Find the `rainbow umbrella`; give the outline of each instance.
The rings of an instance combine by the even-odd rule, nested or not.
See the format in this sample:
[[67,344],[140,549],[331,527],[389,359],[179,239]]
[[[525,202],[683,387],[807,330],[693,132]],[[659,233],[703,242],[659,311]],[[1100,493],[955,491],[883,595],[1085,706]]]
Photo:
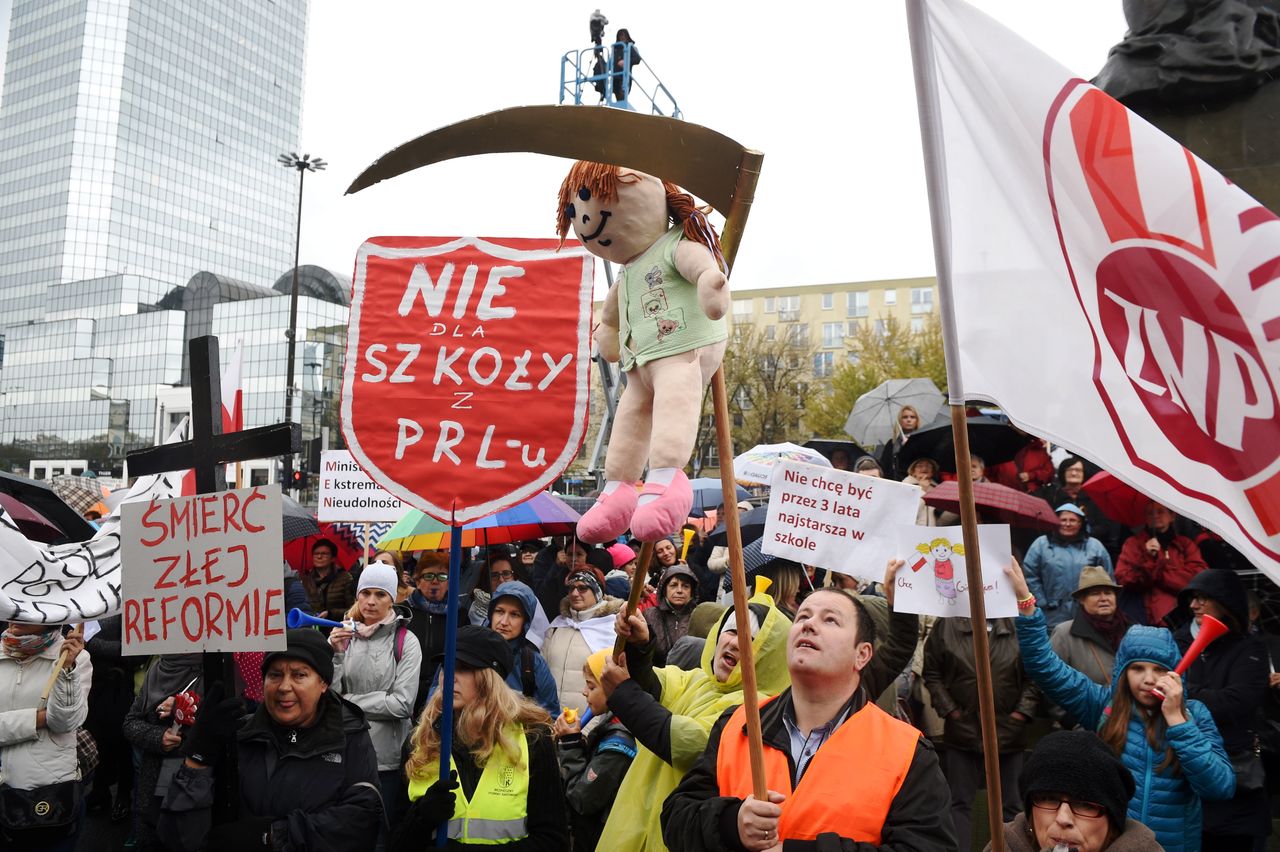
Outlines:
[[735,476],[738,482],[761,485],[769,485],[773,467],[783,461],[797,461],[831,469],[831,462],[818,452],[789,442],[782,443],[758,445],[736,457],[733,461]]
[[[573,534],[580,515],[560,498],[548,492],[540,492],[529,500],[468,524],[462,526],[461,547],[468,547],[507,543],[548,536]],[[417,510],[412,510],[376,542],[379,549],[399,551],[438,550],[449,546],[451,527]]]

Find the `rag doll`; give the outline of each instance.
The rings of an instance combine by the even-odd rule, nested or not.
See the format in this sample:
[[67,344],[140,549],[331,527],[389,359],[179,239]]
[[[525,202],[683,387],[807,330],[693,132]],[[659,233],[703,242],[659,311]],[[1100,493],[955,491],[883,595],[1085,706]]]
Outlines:
[[[653,176],[622,167],[579,161],[571,169],[560,188],[558,232],[563,241],[571,227],[589,252],[622,267],[608,293],[594,337],[603,358],[619,362],[628,379],[616,412],[605,463],[606,483],[593,507],[580,518],[577,529],[580,538],[593,544],[614,540],[628,529],[641,541],[654,541],[676,533],[686,521],[692,504],[692,489],[683,469],[693,452],[704,389],[721,363],[727,340],[726,314],[730,297],[718,237],[690,195]],[[638,495],[635,486],[648,465],[648,474]]]

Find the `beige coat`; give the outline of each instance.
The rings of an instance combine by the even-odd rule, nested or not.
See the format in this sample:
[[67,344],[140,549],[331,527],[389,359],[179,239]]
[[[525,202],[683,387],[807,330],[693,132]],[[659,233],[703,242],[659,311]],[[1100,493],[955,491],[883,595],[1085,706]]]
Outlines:
[[24,790],[79,778],[76,731],[86,720],[92,671],[89,654],[83,650],[77,655],[74,670],[59,672],[46,705],[46,728],[36,728],[37,710],[40,706],[40,695],[59,656],[63,640],[58,638],[42,652],[23,662],[0,654],[0,783]]
[[[561,707],[573,707],[579,714],[585,711],[587,704],[582,692],[585,686],[585,679],[582,670],[592,652],[582,632],[574,626],[552,626],[546,633],[541,651],[543,657],[557,685]],[[572,612],[568,607],[566,598],[561,603],[561,616],[579,624],[594,620],[607,620],[608,625],[612,625],[616,614],[625,604],[624,600],[608,598],[582,612]],[[596,628],[604,626],[605,621],[597,621]]]

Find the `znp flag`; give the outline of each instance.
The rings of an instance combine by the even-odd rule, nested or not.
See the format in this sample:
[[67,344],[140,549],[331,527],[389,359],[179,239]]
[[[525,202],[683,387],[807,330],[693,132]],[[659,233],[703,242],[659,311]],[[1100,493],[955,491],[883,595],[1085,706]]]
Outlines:
[[1018,424],[1092,459],[1140,490],[1218,532],[1279,582],[1280,546],[1280,220],[1192,153],[985,15],[959,0],[908,0],[922,129],[926,151],[953,400],[983,398],[1002,406]]

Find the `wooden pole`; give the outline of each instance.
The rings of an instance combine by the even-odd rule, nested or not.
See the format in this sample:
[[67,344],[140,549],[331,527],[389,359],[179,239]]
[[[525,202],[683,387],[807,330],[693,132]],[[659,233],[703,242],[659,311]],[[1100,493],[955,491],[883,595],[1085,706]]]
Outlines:
[[[736,495],[737,487],[733,467],[734,457],[724,368],[720,366],[712,378],[713,407],[722,486],[722,502],[725,508],[725,522],[739,651],[739,664],[742,674],[743,703],[746,720],[754,797],[768,802],[757,684],[747,602],[749,597],[742,552],[742,539]],[[743,152],[721,242],[722,253],[727,267],[731,270],[751,207],[763,159],[762,152],[747,149]]]
[[985,627],[986,617],[976,511],[974,500],[965,405],[954,405],[950,406],[955,452],[966,567],[978,690],[981,731],[986,777],[988,816],[993,850],[1003,852],[1003,823],[999,755],[989,643]]
[[64,646],[61,650],[59,655],[43,689],[40,696],[41,707],[45,706],[57,677],[64,665],[69,650]]
[[[644,588],[655,546],[654,542],[643,542],[640,553],[637,559],[637,567],[633,577],[626,605],[626,618],[629,618],[636,613]],[[624,653],[626,643],[623,637],[617,636],[613,650],[613,655],[616,660]],[[631,487],[625,483],[623,487]]]
[[371,526],[370,522],[363,522],[363,550],[362,561],[365,566],[369,565],[370,555],[370,550]]
[[722,488],[724,493],[725,522],[739,651],[739,663],[742,674],[743,703],[746,720],[754,796],[759,800],[768,801],[756,675],[747,602],[749,598],[742,553],[742,540],[739,514],[736,508],[736,482],[734,478],[732,439],[728,427],[729,419],[727,395],[723,369],[714,374],[712,385],[718,451],[720,455]]

